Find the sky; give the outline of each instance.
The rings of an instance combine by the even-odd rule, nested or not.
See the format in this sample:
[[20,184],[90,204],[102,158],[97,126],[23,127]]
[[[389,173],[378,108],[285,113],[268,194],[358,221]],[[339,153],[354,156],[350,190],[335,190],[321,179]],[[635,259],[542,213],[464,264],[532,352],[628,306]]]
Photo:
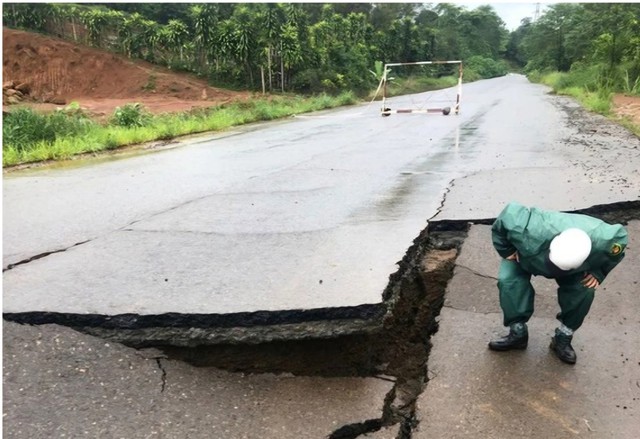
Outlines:
[[[539,3],[526,3],[496,3],[490,4],[505,23],[508,30],[513,31],[519,27],[523,18],[529,17],[533,19],[536,11],[536,5]],[[542,12],[543,7],[540,3],[540,12]]]
[[506,28],[510,31],[516,30],[520,25],[521,20],[524,18],[529,17],[533,19],[536,9],[536,5],[540,4],[540,13],[544,12],[545,6],[549,3],[521,2],[498,2],[488,0],[484,2],[480,1],[472,2],[454,2],[459,5],[471,10],[478,6],[489,4],[506,24]]

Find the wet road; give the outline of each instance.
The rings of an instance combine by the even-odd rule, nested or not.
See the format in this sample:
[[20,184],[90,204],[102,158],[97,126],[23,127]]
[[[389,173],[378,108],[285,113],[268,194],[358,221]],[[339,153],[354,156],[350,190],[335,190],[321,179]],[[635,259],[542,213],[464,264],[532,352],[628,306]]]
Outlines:
[[[568,132],[563,111],[552,104],[543,87],[528,83],[523,76],[514,75],[464,85],[460,116],[406,114],[381,118],[377,104],[303,116],[281,122],[257,125],[176,148],[119,159],[105,159],[59,168],[36,169],[4,175],[4,267],[50,252],[57,252],[14,267],[4,273],[4,312],[43,311],[104,314],[217,313],[355,306],[379,302],[395,265],[438,209],[453,179],[482,172],[491,174],[506,168],[535,168],[564,169],[572,160],[558,145]],[[433,95],[417,95],[390,102],[391,108],[428,106]],[[496,190],[510,185],[508,178],[495,184]]]
[[[579,110],[569,99],[545,95],[544,89],[512,76],[464,86],[462,115],[455,117],[400,115],[381,119],[374,108],[361,107],[254,127],[240,134],[166,151],[60,170],[37,170],[4,176],[4,265],[86,240],[90,242],[12,268],[4,273],[4,310],[65,309],[143,312],[150,306],[194,309],[190,294],[221,292],[237,301],[235,309],[315,303],[314,288],[301,288],[306,275],[320,292],[343,291],[333,304],[378,300],[389,274],[428,219],[492,218],[511,198],[543,207],[570,209],[639,198],[640,141],[621,128]],[[4,321],[3,336],[5,437],[46,438],[56,435],[191,437],[224,437],[321,438],[345,425],[383,417],[394,377],[344,378],[298,377],[287,374],[247,375],[193,367],[155,352],[139,351],[55,325],[19,325]],[[601,288],[591,314],[574,342],[580,358],[575,366],[561,364],[546,347],[555,324],[555,292],[549,283],[541,285],[528,351],[502,355],[486,350],[487,339],[503,331],[495,286],[496,258],[483,226],[474,226],[457,262],[429,360],[429,384],[418,401],[412,437],[528,438],[532,436],[637,438],[639,417],[637,285],[637,248],[631,244],[628,257]],[[400,438],[400,423],[360,437]],[[207,298],[197,309],[234,309],[234,304]],[[332,284],[326,274],[344,271],[351,277]],[[638,237],[638,221],[629,225],[630,236]],[[180,273],[186,290],[174,288]],[[270,302],[281,291],[281,303]]]
[[449,284],[440,318],[440,330],[431,340],[434,346],[429,359],[429,384],[418,400],[416,415],[421,422],[412,435],[413,439],[442,438],[549,438],[560,439],[582,437],[636,439],[640,430],[640,320],[637,311],[640,306],[640,296],[636,293],[640,275],[636,268],[640,263],[637,240],[640,235],[640,221],[634,220],[627,225],[630,241],[625,259],[608,276],[596,293],[596,297],[584,324],[575,334],[572,343],[578,358],[576,365],[563,364],[549,348],[551,337],[559,323],[555,317],[559,309],[555,281],[533,276],[533,285],[536,291],[534,316],[529,322],[529,343],[526,351],[494,352],[487,348],[488,340],[505,334],[496,285],[500,259],[492,248],[490,226],[473,226],[457,260],[453,278]]

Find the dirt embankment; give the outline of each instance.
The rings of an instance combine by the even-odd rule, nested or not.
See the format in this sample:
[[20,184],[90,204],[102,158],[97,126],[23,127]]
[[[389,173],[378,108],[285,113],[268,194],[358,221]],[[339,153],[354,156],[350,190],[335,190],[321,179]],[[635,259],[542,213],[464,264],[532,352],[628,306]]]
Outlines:
[[191,75],[178,73],[143,61],[134,60],[112,53],[79,45],[63,40],[29,32],[3,28],[3,106],[9,104],[7,94],[16,95],[5,90],[13,90],[20,86],[29,91],[16,98],[23,104],[42,109],[51,109],[74,101],[98,116],[112,113],[115,107],[131,102],[140,102],[153,113],[184,111],[194,108],[212,106],[236,100],[250,99],[251,93],[230,91],[209,86],[206,81]]
[[613,108],[616,114],[621,117],[626,117],[630,119],[634,124],[640,126],[640,96],[631,96],[620,94],[614,96],[613,101]]
[[[132,102],[138,102],[154,113],[185,111],[195,108],[207,107],[237,100],[247,100],[252,94],[248,92],[238,92],[211,87],[205,81],[192,75],[177,73],[165,68],[142,61],[129,59],[113,53],[74,44],[67,41],[34,33],[3,28],[3,107],[10,103],[9,96],[16,96],[11,101],[39,109],[48,110],[76,101],[89,112],[99,117],[111,114],[116,107]],[[615,95],[613,104],[616,114],[629,118],[640,126],[640,96]]]

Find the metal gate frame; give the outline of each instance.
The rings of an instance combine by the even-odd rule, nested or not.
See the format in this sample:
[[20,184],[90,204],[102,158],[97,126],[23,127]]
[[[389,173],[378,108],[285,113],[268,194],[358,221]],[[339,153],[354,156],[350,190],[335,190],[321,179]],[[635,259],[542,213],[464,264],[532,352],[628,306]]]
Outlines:
[[453,108],[454,114],[458,115],[460,111],[461,98],[462,92],[462,84],[463,68],[461,60],[456,60],[452,61],[428,61],[405,63],[390,63],[384,65],[383,76],[382,80],[383,90],[381,114],[383,116],[389,116],[392,114],[413,113],[432,114],[436,114],[440,113],[447,116],[451,111],[451,107],[419,109],[399,109],[393,110],[386,106],[387,79],[388,67],[412,65],[448,64],[459,64],[458,70],[459,72],[457,88],[457,93],[455,106]]

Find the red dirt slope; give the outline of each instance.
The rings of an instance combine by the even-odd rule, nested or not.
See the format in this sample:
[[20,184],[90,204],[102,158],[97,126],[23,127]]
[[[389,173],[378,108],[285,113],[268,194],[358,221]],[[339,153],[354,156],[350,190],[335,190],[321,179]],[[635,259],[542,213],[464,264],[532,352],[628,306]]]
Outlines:
[[[84,108],[98,116],[110,115],[116,107],[132,102],[140,102],[153,113],[180,111],[186,111],[194,108],[212,106],[231,101],[248,99],[251,95],[246,92],[236,92],[210,87],[206,82],[191,75],[181,74],[143,61],[133,60],[108,52],[74,44],[64,40],[33,33],[3,28],[3,84],[13,81],[16,86],[25,82],[30,90],[25,100],[31,108],[52,109],[57,106],[50,102],[70,103],[75,100]],[[617,95],[614,99],[614,110],[618,115],[627,117],[640,125],[640,97]],[[153,90],[144,90],[153,79],[155,86]]]
[[[74,44],[64,40],[33,33],[3,28],[3,85],[12,80],[15,84],[28,83],[30,92],[24,101],[33,106],[44,108],[53,108],[52,102],[59,103],[77,101],[83,107],[99,115],[111,114],[115,107],[130,102],[140,102],[153,112],[185,111],[195,107],[211,106],[235,100],[249,99],[250,93],[228,91],[208,86],[206,82],[191,75],[181,74],[143,61],[131,60],[113,53]],[[50,103],[46,105],[32,105],[35,103]],[[153,90],[144,90],[154,84]]]

